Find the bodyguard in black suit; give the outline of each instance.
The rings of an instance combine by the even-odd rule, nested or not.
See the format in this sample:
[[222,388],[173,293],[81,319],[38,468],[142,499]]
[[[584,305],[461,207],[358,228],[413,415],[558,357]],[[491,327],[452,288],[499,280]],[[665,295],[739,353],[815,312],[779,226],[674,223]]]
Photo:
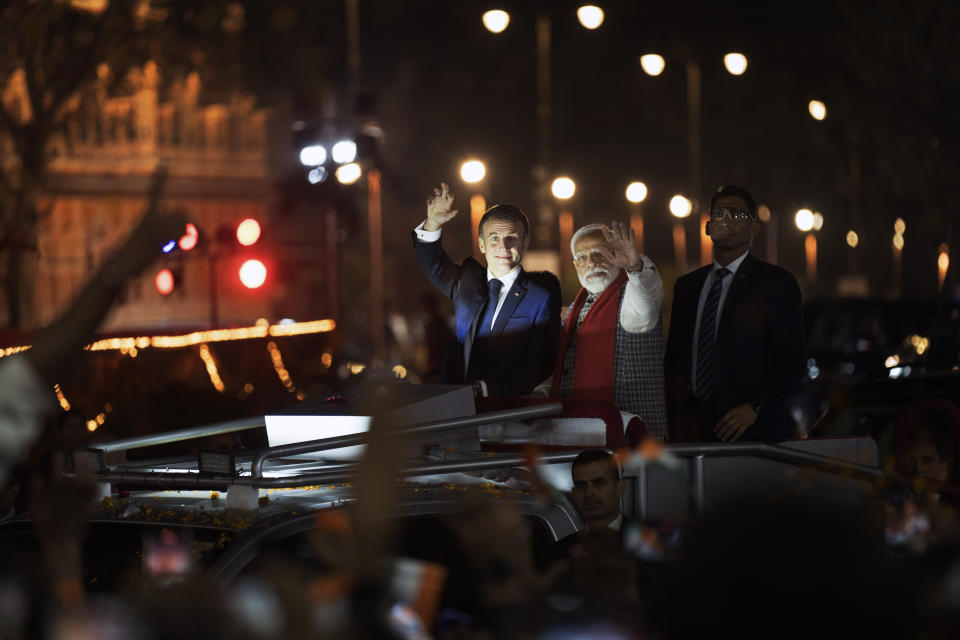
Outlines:
[[726,441],[746,440],[776,442],[791,436],[784,399],[803,374],[804,344],[800,289],[793,275],[780,267],[755,259],[748,251],[760,227],[754,198],[743,187],[725,186],[713,195],[706,231],[715,244],[715,262],[676,280],[665,362],[667,405],[671,441]]
[[502,204],[490,208],[479,221],[479,246],[487,261],[487,267],[468,257],[462,265],[455,264],[443,250],[440,239],[440,228],[458,213],[452,209],[453,197],[444,183],[427,202],[427,218],[414,232],[414,247],[422,269],[433,284],[452,300],[455,309],[457,342],[449,348],[440,381],[455,384],[481,384],[491,396],[527,395],[553,372],[560,329],[560,285],[555,275],[544,272],[526,272],[519,264],[529,244],[529,223],[520,209],[514,205]]

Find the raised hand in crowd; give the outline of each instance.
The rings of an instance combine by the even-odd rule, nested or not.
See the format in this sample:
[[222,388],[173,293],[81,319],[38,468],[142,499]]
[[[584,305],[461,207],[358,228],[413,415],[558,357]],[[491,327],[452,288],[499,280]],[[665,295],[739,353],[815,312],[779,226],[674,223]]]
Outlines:
[[434,189],[434,196],[427,199],[427,219],[424,225],[424,229],[428,231],[437,231],[445,224],[451,220],[457,215],[458,211],[452,208],[454,196],[446,183],[441,183],[440,189]]
[[628,269],[638,266],[640,261],[636,245],[635,231],[623,222],[612,221],[609,227],[603,227],[603,233],[608,246],[598,245],[597,249],[609,263],[619,268]]

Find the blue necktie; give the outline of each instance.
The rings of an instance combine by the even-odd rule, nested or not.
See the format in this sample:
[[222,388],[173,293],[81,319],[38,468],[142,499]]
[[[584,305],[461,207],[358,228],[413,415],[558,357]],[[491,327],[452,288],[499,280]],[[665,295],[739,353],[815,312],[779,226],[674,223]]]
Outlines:
[[494,278],[487,282],[489,291],[484,313],[481,319],[477,332],[477,337],[485,337],[491,334],[493,320],[499,300],[499,295],[503,285],[502,281]]
[[716,338],[716,324],[720,297],[725,277],[731,273],[727,268],[720,268],[715,273],[713,282],[702,311],[698,343],[696,381],[695,394],[702,399],[708,399],[713,393],[713,361]]

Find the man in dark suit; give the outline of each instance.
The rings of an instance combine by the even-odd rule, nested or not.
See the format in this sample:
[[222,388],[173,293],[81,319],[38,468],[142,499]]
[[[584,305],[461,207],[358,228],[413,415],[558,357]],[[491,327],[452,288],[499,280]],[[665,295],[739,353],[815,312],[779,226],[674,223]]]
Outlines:
[[760,227],[754,198],[742,187],[724,186],[713,195],[706,231],[714,243],[715,262],[679,278],[675,285],[665,363],[670,441],[782,441],[791,435],[785,408],[785,396],[803,374],[804,343],[800,289],[793,275],[779,267],[756,259],[748,253]]
[[491,207],[480,220],[478,232],[479,247],[487,262],[486,269],[471,257],[458,266],[443,250],[440,239],[441,227],[455,217],[457,211],[452,209],[453,195],[444,183],[427,202],[427,219],[414,230],[414,247],[422,269],[432,283],[452,301],[455,309],[457,342],[448,351],[440,382],[456,384],[475,384],[488,396],[512,396],[528,394],[553,371],[559,333],[561,296],[559,281],[549,272],[525,272],[519,264],[529,244],[529,224],[523,212],[515,205],[501,204]]

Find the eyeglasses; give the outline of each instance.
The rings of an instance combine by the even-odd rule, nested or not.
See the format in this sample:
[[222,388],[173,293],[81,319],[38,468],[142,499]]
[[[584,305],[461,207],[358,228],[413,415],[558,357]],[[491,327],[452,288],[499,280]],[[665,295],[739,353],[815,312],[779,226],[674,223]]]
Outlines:
[[749,220],[753,218],[753,216],[742,209],[734,207],[718,207],[711,210],[710,215],[711,220],[717,221],[727,217],[733,221]]
[[595,248],[589,251],[579,252],[573,256],[573,261],[575,265],[585,265],[590,257],[593,256],[596,262],[604,261],[604,257],[601,251]]

